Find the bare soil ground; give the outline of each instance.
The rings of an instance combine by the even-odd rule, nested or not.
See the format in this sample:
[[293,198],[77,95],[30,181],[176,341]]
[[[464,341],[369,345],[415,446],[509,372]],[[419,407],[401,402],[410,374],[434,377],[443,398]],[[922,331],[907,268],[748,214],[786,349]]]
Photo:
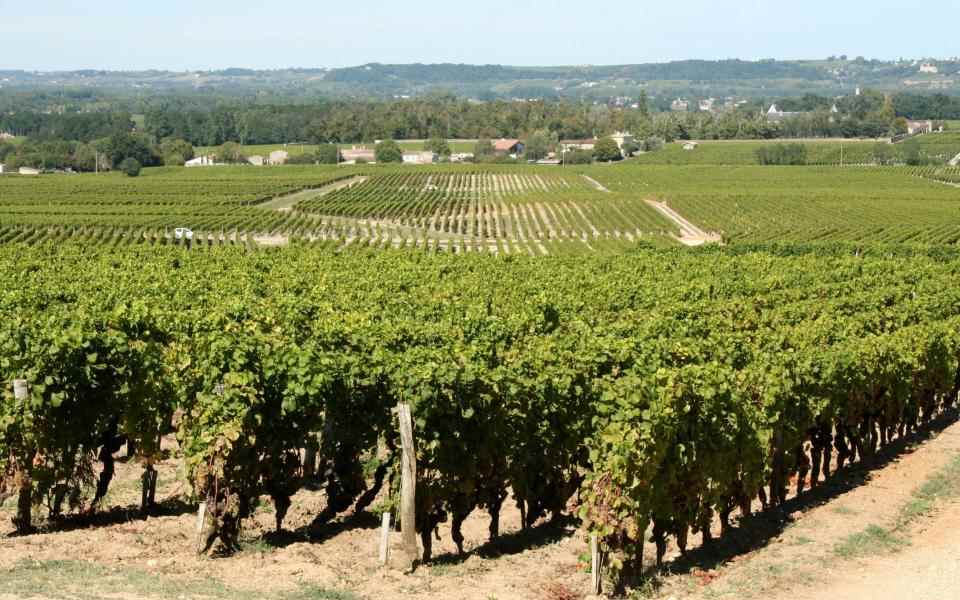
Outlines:
[[722,237],[716,233],[708,233],[689,221],[670,207],[666,203],[653,200],[646,200],[647,204],[659,212],[668,219],[676,224],[680,230],[680,236],[675,236],[678,241],[683,244],[689,246],[698,246],[710,243],[722,243]]
[[277,197],[273,199],[258,205],[259,208],[288,212],[293,210],[294,206],[300,202],[310,199],[320,197],[340,189],[362,183],[369,178],[365,176],[358,176],[347,179],[341,180],[319,188],[308,189]]
[[[322,491],[301,491],[295,498],[282,533],[273,532],[273,509],[266,501],[245,526],[242,551],[230,557],[198,558],[192,549],[196,510],[178,476],[178,461],[172,457],[158,465],[160,510],[148,518],[138,512],[140,465],[121,460],[102,512],[68,517],[54,527],[42,522],[39,534],[11,538],[14,498],[0,508],[0,598],[79,599],[109,598],[143,600],[161,598],[194,599],[356,600],[360,599],[555,600],[584,598],[588,585],[584,540],[572,523],[540,523],[529,532],[520,532],[519,510],[509,500],[502,516],[502,538],[495,544],[486,543],[489,516],[477,511],[465,522],[466,556],[457,556],[446,525],[434,545],[435,560],[410,574],[377,566],[378,518],[368,514],[345,514],[325,528],[313,531],[307,526],[326,504]],[[813,492],[788,501],[784,511],[754,515],[711,549],[696,549],[683,556],[671,547],[665,573],[647,580],[633,597],[702,600],[721,598],[780,600],[799,597],[813,599],[960,598],[960,424],[954,423],[930,439],[920,437],[879,458],[874,470],[858,467],[846,470]],[[175,442],[167,440],[167,449],[175,455]],[[392,547],[398,548],[399,534],[394,533]]]
[[[587,576],[578,557],[587,546],[570,523],[541,523],[526,533],[520,531],[520,512],[509,500],[501,516],[501,538],[494,544],[486,543],[489,518],[485,512],[475,512],[465,524],[466,554],[458,557],[447,526],[440,525],[440,541],[434,541],[434,561],[408,574],[378,566],[379,519],[369,514],[345,515],[325,528],[311,532],[307,526],[326,504],[323,492],[301,491],[295,498],[282,533],[273,533],[273,508],[266,500],[244,528],[242,551],[230,557],[198,558],[193,550],[196,510],[179,479],[177,460],[170,459],[157,466],[160,474],[157,496],[162,505],[156,516],[143,517],[138,512],[140,465],[120,462],[103,510],[97,515],[73,516],[53,528],[41,523],[41,532],[27,537],[11,537],[15,498],[0,507],[0,600],[19,598],[118,598],[138,600],[160,598],[254,598],[347,600],[389,598],[413,600],[447,598],[466,600],[543,599],[546,587],[558,583],[582,593],[587,587]],[[393,533],[392,547],[399,548],[399,533]]]

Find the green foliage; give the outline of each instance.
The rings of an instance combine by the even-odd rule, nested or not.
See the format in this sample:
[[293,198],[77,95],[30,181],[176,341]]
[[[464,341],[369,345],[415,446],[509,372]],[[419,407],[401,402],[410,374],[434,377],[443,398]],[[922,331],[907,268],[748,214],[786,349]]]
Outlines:
[[548,154],[556,143],[556,136],[551,134],[545,130],[537,130],[527,136],[525,140],[524,157],[529,160],[539,160],[547,157]]
[[[19,283],[0,299],[0,380],[27,379],[29,397],[17,400],[8,384],[0,401],[0,471],[29,484],[34,504],[61,491],[82,501],[98,450],[119,435],[134,439],[143,459],[156,455],[160,436],[175,427],[190,488],[208,503],[214,532],[228,549],[236,547],[239,525],[263,494],[273,499],[278,528],[295,492],[306,484],[301,449],[318,444],[333,512],[348,508],[364,490],[369,456],[381,456],[387,484],[396,492],[398,433],[391,410],[399,401],[411,403],[418,452],[417,528],[429,538],[437,522],[449,518],[457,542],[462,518],[480,507],[495,516],[509,489],[524,506],[526,526],[543,516],[560,514],[580,488],[586,526],[603,537],[605,548],[621,551],[612,564],[628,567],[638,554],[647,523],[653,523],[657,540],[684,535],[769,489],[769,503],[781,504],[790,478],[805,480],[808,448],[854,448],[863,459],[954,406],[960,381],[960,294],[957,255],[869,251],[638,250],[629,256],[495,260],[479,255],[453,256],[301,246],[264,253],[221,247],[199,252],[176,246],[97,249],[82,243],[0,246],[0,277]],[[397,188],[422,188],[426,180],[396,179]]]
[[129,177],[135,177],[139,176],[142,168],[142,166],[138,160],[132,157],[127,157],[117,166],[121,171]]
[[184,140],[175,138],[167,138],[162,141],[159,148],[160,155],[163,157],[163,164],[167,166],[182,166],[185,162],[194,158],[195,154],[193,146],[188,142]]
[[246,158],[241,145],[235,142],[224,142],[217,151],[215,159],[219,162],[230,164],[237,164],[245,162]]
[[562,160],[564,164],[579,165],[591,164],[593,161],[593,153],[586,150],[575,150],[562,153]]
[[805,165],[807,159],[806,148],[803,144],[779,144],[758,148],[755,153],[758,164],[763,165],[789,165],[793,166],[800,165]]
[[316,154],[317,162],[321,164],[338,164],[339,160],[339,149],[337,145],[333,144],[322,144],[317,147]]
[[435,137],[428,140],[424,145],[424,150],[433,152],[440,157],[449,157],[452,152],[449,144],[446,139],[437,137]]
[[378,163],[399,163],[403,162],[403,153],[398,143],[394,140],[388,139],[377,144],[375,150],[375,158]]
[[611,137],[605,137],[598,140],[594,148],[593,153],[594,158],[601,162],[608,162],[622,160],[622,155],[620,149],[616,142]]
[[494,147],[492,142],[490,139],[480,138],[473,149],[474,159],[478,161],[478,162],[494,155]]

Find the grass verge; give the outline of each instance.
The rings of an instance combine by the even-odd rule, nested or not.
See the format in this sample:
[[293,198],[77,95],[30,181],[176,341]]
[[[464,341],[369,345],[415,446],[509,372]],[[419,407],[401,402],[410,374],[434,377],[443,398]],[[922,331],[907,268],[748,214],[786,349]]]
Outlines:
[[83,561],[67,560],[26,560],[18,561],[13,568],[0,570],[0,590],[19,598],[53,600],[98,600],[105,597],[116,598],[156,599],[253,600],[269,599],[280,600],[360,600],[351,593],[304,585],[294,590],[272,594],[231,588],[220,581],[212,579],[180,580],[134,568],[109,568]]

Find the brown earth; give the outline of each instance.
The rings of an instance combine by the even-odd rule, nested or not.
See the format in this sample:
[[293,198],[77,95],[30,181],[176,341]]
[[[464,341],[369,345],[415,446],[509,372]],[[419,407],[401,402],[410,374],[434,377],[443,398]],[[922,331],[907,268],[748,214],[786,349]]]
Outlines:
[[[196,511],[179,479],[177,460],[169,459],[160,464],[160,514],[143,518],[134,507],[139,500],[140,465],[120,462],[103,511],[95,516],[70,517],[54,529],[24,537],[11,537],[14,499],[0,507],[0,600],[16,598],[287,598],[511,600],[555,600],[583,598],[588,587],[584,539],[571,525],[542,523],[529,532],[520,532],[519,512],[511,501],[503,508],[501,541],[485,544],[489,517],[478,510],[464,523],[467,556],[458,557],[447,526],[440,526],[441,541],[434,543],[435,561],[409,574],[377,565],[378,518],[368,515],[345,515],[325,529],[309,534],[306,526],[325,504],[322,492],[299,492],[284,525],[288,532],[273,534],[273,508],[266,501],[245,527],[242,551],[230,557],[198,558],[192,550]],[[733,530],[731,535],[711,550],[693,550],[682,558],[676,548],[669,549],[667,575],[650,580],[640,597],[706,599],[710,598],[779,599],[959,598],[960,568],[960,506],[955,497],[902,531],[903,546],[889,552],[866,543],[852,558],[837,551],[871,526],[889,527],[920,485],[960,455],[960,424],[953,424],[931,439],[910,446],[874,471],[852,468],[818,490],[788,502],[786,514],[761,514]],[[353,596],[295,595],[305,588],[350,591]],[[393,548],[398,547],[398,534],[393,534]]]

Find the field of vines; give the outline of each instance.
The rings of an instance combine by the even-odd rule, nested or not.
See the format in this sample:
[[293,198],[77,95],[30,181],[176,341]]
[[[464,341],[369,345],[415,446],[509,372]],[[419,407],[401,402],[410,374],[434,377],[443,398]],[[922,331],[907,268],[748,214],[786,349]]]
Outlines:
[[299,166],[268,168],[147,169],[134,179],[117,173],[89,175],[0,176],[0,243],[77,239],[96,245],[171,245],[177,226],[194,230],[193,246],[246,245],[285,245],[299,241],[337,245],[506,254],[580,254],[609,249],[619,252],[640,242],[660,246],[671,245],[679,228],[645,203],[649,199],[662,200],[703,230],[721,233],[726,243],[837,241],[954,244],[960,239],[960,193],[956,187],[958,170],[950,167],[777,167],[701,165],[653,165],[630,161],[616,165],[569,168],[534,166],[331,167]]
[[284,218],[281,214],[270,217],[254,206],[270,198],[299,190],[320,187],[350,175],[349,171],[318,167],[288,167],[281,169],[263,169],[228,167],[189,169],[174,167],[143,170],[141,177],[129,178],[121,173],[87,174],[59,174],[36,177],[0,176],[0,223],[7,225],[39,226],[43,225],[158,228],[183,226],[211,230],[259,229],[268,230],[279,225]]
[[598,191],[594,184],[577,174],[564,175],[555,170],[533,169],[492,172],[482,169],[452,172],[394,172],[387,175],[374,176],[360,183],[303,203],[296,208],[301,211],[330,216],[344,216],[371,222],[385,222],[438,234],[457,235],[483,239],[547,240],[560,239],[587,239],[611,234],[641,237],[645,233],[670,229],[672,225],[640,201]]
[[668,537],[684,548],[697,536],[707,543],[715,516],[725,532],[735,516],[750,514],[753,498],[773,507],[831,478],[836,466],[864,460],[955,406],[960,386],[960,260],[956,252],[840,247],[790,252],[719,249],[638,250],[625,255],[505,259],[299,247],[251,253],[232,247],[193,253],[177,247],[106,249],[65,243],[0,246],[0,277],[9,283],[0,299],[0,495],[14,498],[17,530],[28,535],[40,522],[94,506],[110,489],[114,451],[128,442],[143,466],[143,510],[155,502],[153,465],[163,439],[175,435],[185,484],[210,515],[197,551],[234,550],[244,521],[262,502],[273,502],[279,529],[298,489],[322,485],[328,500],[315,522],[325,523],[344,510],[395,510],[398,480],[398,432],[391,410],[401,400],[412,406],[418,464],[416,524],[428,562],[436,523],[449,519],[455,543],[463,545],[460,523],[477,509],[491,514],[490,537],[497,537],[499,508],[509,494],[519,502],[525,526],[572,509],[586,530],[598,534],[615,570],[636,571],[648,531],[661,558]]
[[867,164],[873,162],[874,152],[878,144],[884,145],[892,152],[897,153],[898,146],[874,140],[820,141],[797,141],[786,139],[763,140],[707,141],[700,142],[694,151],[683,150],[683,142],[668,143],[662,150],[642,154],[636,160],[642,164],[657,165],[757,165],[756,153],[758,149],[778,144],[800,143],[806,148],[808,165],[836,165]]
[[[638,199],[598,191],[595,184],[574,173],[560,175],[557,170],[536,167],[478,168],[452,166],[421,169],[406,167],[340,167],[293,166],[268,168],[240,167],[148,169],[137,179],[117,173],[77,175],[55,174],[38,177],[0,176],[0,242],[77,238],[114,245],[173,243],[173,229],[183,226],[194,231],[196,245],[276,245],[298,240],[399,248],[404,247],[503,253],[552,254],[626,248],[642,237],[656,245],[669,245],[674,226]],[[274,211],[275,200],[297,195],[296,203]],[[334,192],[323,188],[340,183],[352,184]]]
[[602,179],[610,189],[625,194],[647,195],[666,201],[683,216],[706,230],[721,232],[728,243],[776,241],[850,241],[861,242],[955,244],[960,240],[960,190],[929,179],[948,179],[956,176],[956,170],[896,167],[794,167],[646,166],[624,165],[608,169]]

